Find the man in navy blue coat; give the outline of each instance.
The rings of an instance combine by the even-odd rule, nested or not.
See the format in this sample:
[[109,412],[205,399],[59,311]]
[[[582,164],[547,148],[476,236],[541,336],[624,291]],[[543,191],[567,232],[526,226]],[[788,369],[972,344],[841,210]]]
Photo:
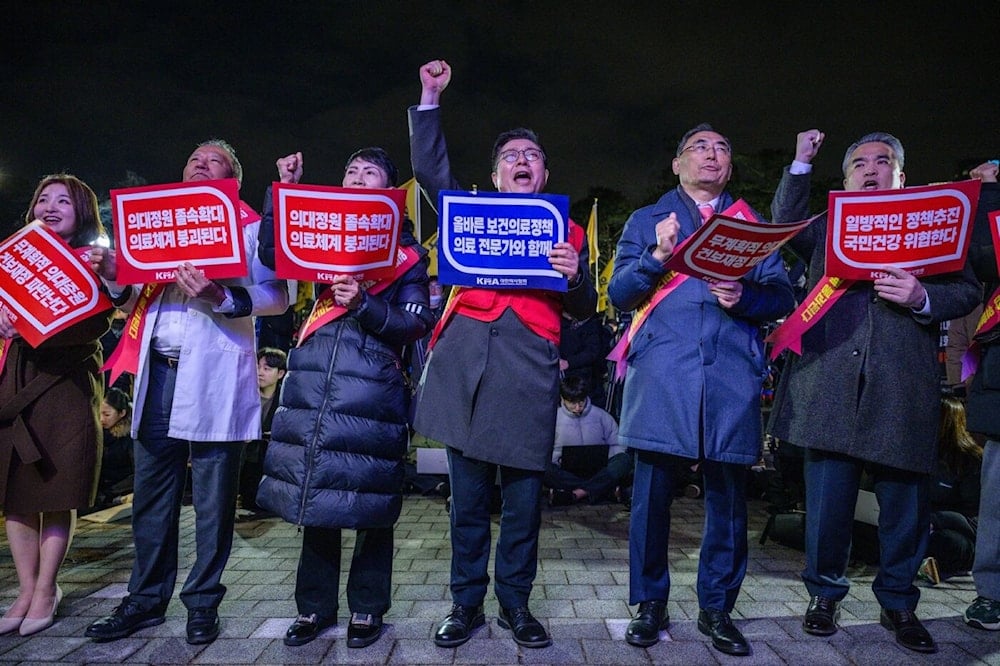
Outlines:
[[[653,645],[668,622],[666,607],[670,589],[668,562],[670,511],[678,469],[700,461],[705,483],[706,521],[698,571],[699,628],[721,652],[736,655],[750,654],[749,644],[729,618],[747,568],[746,472],[759,458],[761,446],[760,392],[766,367],[760,324],[787,314],[794,305],[793,291],[780,257],[775,254],[762,261],[744,278],[734,281],[687,279],[654,308],[635,334],[627,359],[619,440],[637,452],[630,534],[630,603],[640,606],[625,635],[628,643],[643,647]],[[704,124],[684,134],[671,165],[681,184],[652,205],[635,211],[627,222],[617,248],[615,269],[609,285],[609,297],[619,310],[634,310],[654,296],[675,246],[696,231],[705,218],[732,205],[733,199],[725,190],[733,170],[730,140]]]

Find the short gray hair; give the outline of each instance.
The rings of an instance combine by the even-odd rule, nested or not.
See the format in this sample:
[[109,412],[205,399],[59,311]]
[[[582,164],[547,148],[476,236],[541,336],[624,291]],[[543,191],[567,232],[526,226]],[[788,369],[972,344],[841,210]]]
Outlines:
[[864,143],[879,142],[887,145],[891,148],[898,163],[900,170],[904,168],[904,149],[900,141],[894,136],[886,132],[873,132],[863,136],[848,147],[843,160],[842,167],[842,172],[846,176],[851,156],[856,149]]
[[242,166],[237,158],[235,148],[225,140],[217,138],[213,138],[202,142],[198,144],[197,148],[201,148],[207,146],[215,147],[223,151],[228,156],[232,172],[233,177],[237,179],[240,184],[242,184],[243,170]]

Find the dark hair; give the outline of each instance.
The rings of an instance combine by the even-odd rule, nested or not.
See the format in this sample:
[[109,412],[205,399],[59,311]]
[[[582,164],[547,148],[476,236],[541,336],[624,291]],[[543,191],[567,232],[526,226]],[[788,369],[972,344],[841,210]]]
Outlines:
[[872,132],[862,137],[856,141],[846,150],[842,165],[842,172],[846,176],[851,156],[856,149],[864,143],[879,142],[889,146],[892,150],[901,171],[904,166],[905,158],[904,149],[900,141],[892,135],[886,132]]
[[701,123],[687,131],[681,138],[678,144],[675,157],[680,157],[684,149],[687,142],[694,134],[705,131],[715,132],[721,135],[732,152],[732,145],[728,137],[722,135],[709,124],[707,123]]
[[582,402],[588,397],[589,391],[589,383],[585,378],[578,376],[567,376],[562,381],[560,387],[560,396],[568,402]]
[[116,411],[128,414],[131,409],[131,401],[129,397],[124,391],[117,387],[111,387],[105,392],[104,401]]
[[37,186],[25,215],[25,224],[30,223],[35,219],[34,209],[44,189],[51,184],[63,184],[68,190],[74,211],[76,225],[73,236],[69,241],[69,245],[74,248],[89,245],[99,238],[105,235],[101,224],[96,195],[88,185],[75,176],[65,173],[59,173],[44,176]]
[[966,427],[966,414],[965,407],[961,400],[953,396],[941,396],[941,418],[938,441],[939,458],[952,473],[961,474],[971,469],[971,465],[982,460],[983,450],[969,434]]
[[366,147],[358,150],[351,155],[345,164],[345,171],[355,159],[361,159],[376,165],[386,173],[390,187],[396,187],[398,183],[398,171],[395,165],[388,155],[385,150],[379,147]]
[[265,347],[258,350],[257,357],[258,363],[262,358],[268,366],[276,369],[283,370],[287,369],[287,353],[277,348]]
[[531,129],[520,127],[503,132],[498,136],[493,146],[491,164],[491,171],[495,171],[498,163],[500,151],[505,145],[511,141],[521,139],[530,141],[536,145],[541,150],[543,165],[547,168],[548,164],[547,159],[547,152],[544,148],[537,134]]
[[225,140],[217,138],[213,138],[202,142],[197,145],[196,149],[207,146],[212,146],[220,149],[228,156],[232,173],[232,177],[236,178],[241,185],[242,183],[243,173],[243,169],[241,164],[237,158],[235,148]]

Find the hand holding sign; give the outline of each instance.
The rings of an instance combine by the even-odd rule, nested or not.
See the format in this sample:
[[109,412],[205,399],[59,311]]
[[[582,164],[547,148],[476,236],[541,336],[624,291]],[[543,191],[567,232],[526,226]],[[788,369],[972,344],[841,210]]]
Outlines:
[[351,310],[357,309],[361,304],[363,300],[363,291],[358,282],[353,276],[347,275],[336,275],[332,281],[332,287],[334,299],[336,304]]
[[16,329],[4,310],[0,307],[0,338],[5,339],[13,338],[19,335]]
[[893,266],[885,266],[884,270],[888,275],[874,279],[874,289],[878,296],[885,300],[917,310],[921,309],[926,302],[927,296],[926,290],[916,277],[906,271]]
[[708,279],[709,287],[709,291],[716,296],[720,305],[725,309],[730,309],[736,305],[740,300],[743,292],[743,284],[738,281],[724,281],[712,279]]
[[549,262],[555,270],[564,275],[571,280],[574,279],[579,271],[579,255],[575,248],[568,242],[555,243],[549,255]]
[[998,171],[1000,171],[1000,166],[995,161],[991,160],[983,163],[970,170],[969,174],[971,178],[978,179],[984,182],[997,182],[998,178]]
[[99,276],[109,281],[116,281],[117,273],[116,253],[109,248],[98,246],[94,246],[89,250],[88,259],[91,269]]
[[187,261],[178,266],[176,273],[176,283],[183,293],[190,298],[200,298],[211,303],[216,307],[222,304],[225,298],[225,290],[217,283],[207,278],[204,272]]

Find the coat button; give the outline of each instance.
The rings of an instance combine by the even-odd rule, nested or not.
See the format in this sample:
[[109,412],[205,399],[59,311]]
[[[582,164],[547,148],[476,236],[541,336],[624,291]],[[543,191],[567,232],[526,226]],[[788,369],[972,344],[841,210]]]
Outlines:
[[490,330],[490,335],[493,337],[498,337],[499,333],[498,329],[492,328]]
[[851,353],[852,356],[859,356],[860,354],[860,350],[856,349],[853,349]]

